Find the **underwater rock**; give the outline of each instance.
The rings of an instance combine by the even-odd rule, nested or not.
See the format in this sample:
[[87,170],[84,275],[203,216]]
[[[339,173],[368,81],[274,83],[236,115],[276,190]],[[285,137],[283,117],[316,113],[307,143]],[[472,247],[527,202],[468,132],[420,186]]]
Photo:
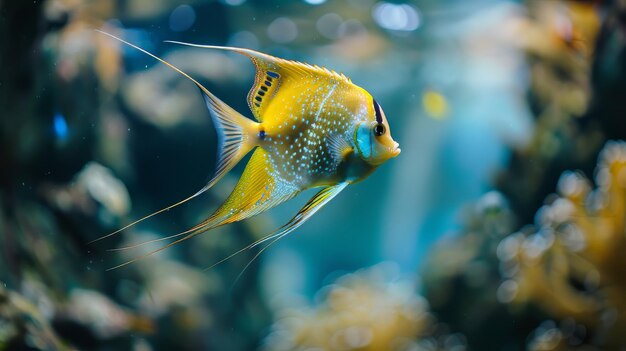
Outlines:
[[[164,183],[171,184],[177,171],[165,157],[182,158],[159,134],[157,138],[146,137],[148,126],[124,106],[121,84],[127,84],[125,72],[132,69],[117,44],[92,29],[100,28],[114,32],[124,25],[135,27],[138,23],[127,22],[125,3],[50,0],[29,2],[0,2],[1,22],[0,45],[9,68],[0,70],[0,97],[6,118],[0,118],[0,289],[0,350],[130,350],[173,349],[186,350],[209,349],[250,350],[259,342],[261,325],[266,325],[270,314],[259,296],[254,275],[241,284],[243,290],[235,294],[228,290],[228,284],[215,284],[216,277],[228,276],[221,268],[206,274],[193,257],[181,254],[174,260],[169,256],[149,266],[133,265],[123,270],[105,271],[113,254],[103,255],[104,250],[135,234],[130,230],[104,245],[88,244],[91,240],[117,229],[132,209],[129,192],[133,192],[133,214],[153,208],[168,199],[163,194]],[[213,164],[200,151],[197,160],[185,158],[198,171],[194,182],[184,178],[189,172],[178,172],[174,186],[178,195],[205,181],[208,171],[197,164]],[[208,210],[204,209],[175,219],[167,217],[156,225],[165,232],[173,222],[185,226]],[[248,228],[241,226],[231,245],[235,247],[251,237]],[[151,182],[157,185],[158,194],[141,187]],[[194,66],[204,70],[201,56],[195,56]],[[214,262],[210,253],[202,251],[202,259]],[[198,130],[204,141],[211,130]],[[192,94],[202,106],[201,96],[193,90]],[[206,111],[201,109],[202,118],[208,122]],[[209,149],[203,145],[193,145],[198,149]],[[153,27],[140,33],[158,31]],[[149,149],[141,155],[137,149]],[[231,246],[220,249],[233,252]],[[187,133],[182,143],[189,143]]]
[[51,327],[48,319],[42,315],[38,306],[16,292],[12,291],[0,286],[0,350],[70,350],[70,348],[61,341]]
[[[161,129],[166,129],[176,127],[182,124],[190,124],[195,127],[200,126],[209,119],[207,110],[197,108],[204,104],[196,86],[192,84],[178,73],[160,63],[154,66],[130,75],[124,81],[121,91],[122,96],[125,102],[132,111],[143,120]],[[246,70],[245,62],[231,59],[227,54],[216,50],[193,48],[182,48],[162,57],[201,82],[205,80],[223,87],[246,84],[248,79],[253,79],[250,72]]]
[[[148,335],[154,331],[154,324],[152,320],[133,312],[129,309],[121,306],[101,293],[86,289],[72,289],[67,300],[58,298],[47,286],[32,278],[23,281],[19,290],[15,291],[0,287],[0,350],[54,350],[87,349],[104,349],[108,347],[127,349],[131,343],[141,340],[140,335]],[[130,339],[132,333],[139,333],[136,337]]]
[[46,186],[44,190],[46,197],[55,207],[64,212],[75,211],[88,215],[94,215],[94,209],[101,207],[104,212],[100,217],[120,217],[126,215],[130,211],[131,203],[129,194],[127,189],[123,182],[116,178],[112,171],[98,163],[91,161],[85,165],[83,169],[75,175],[74,179],[65,186]]
[[130,209],[130,197],[125,185],[120,180],[116,178],[110,170],[103,166],[95,162],[89,162],[77,176],[74,182],[75,186],[82,189],[86,192],[96,201],[104,207],[107,211],[116,216],[122,216],[127,214]]
[[47,204],[61,220],[71,225],[75,230],[85,225],[93,230],[75,232],[78,243],[89,251],[94,250],[87,247],[87,243],[96,238],[103,231],[112,231],[120,225],[121,221],[129,212],[131,208],[131,202],[127,187],[121,180],[114,175],[112,170],[94,161],[90,161],[68,182],[61,184],[44,182],[40,187],[40,193]]
[[74,323],[83,325],[87,328],[99,339],[105,340],[122,335],[131,331],[135,331],[148,334],[154,331],[153,321],[146,317],[138,316],[127,309],[122,307],[103,294],[92,290],[82,289],[73,289],[69,295],[69,300],[62,305],[55,318],[57,323],[70,321]]

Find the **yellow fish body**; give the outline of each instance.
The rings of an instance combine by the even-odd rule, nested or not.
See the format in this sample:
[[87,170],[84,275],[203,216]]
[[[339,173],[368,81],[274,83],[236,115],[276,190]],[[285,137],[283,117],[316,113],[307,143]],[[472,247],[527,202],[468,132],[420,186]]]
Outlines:
[[248,95],[248,104],[256,121],[246,118],[220,100],[195,80],[171,64],[140,48],[110,34],[102,32],[155,58],[187,77],[201,89],[218,134],[218,163],[214,177],[196,194],[169,207],[154,213],[124,227],[120,231],[145,219],[185,202],[209,189],[240,161],[250,150],[254,152],[235,188],[222,205],[208,218],[189,230],[160,240],[184,236],[153,252],[158,251],[216,227],[248,218],[274,207],[292,198],[304,190],[315,187],[323,187],[298,213],[293,219],[273,233],[249,246],[253,246],[270,239],[278,240],[301,225],[349,184],[362,180],[384,162],[400,153],[399,144],[392,139],[388,123],[382,109],[367,91],[353,83],[344,75],[319,67],[278,58],[248,49],[199,45],[173,42],[178,44],[237,52],[250,58],[256,67],[255,81]]

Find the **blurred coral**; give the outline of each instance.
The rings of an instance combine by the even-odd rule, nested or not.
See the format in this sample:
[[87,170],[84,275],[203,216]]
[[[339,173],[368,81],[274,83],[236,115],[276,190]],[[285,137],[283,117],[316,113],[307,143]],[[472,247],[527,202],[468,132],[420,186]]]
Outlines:
[[525,221],[532,219],[532,209],[538,207],[549,188],[553,186],[561,172],[567,169],[590,169],[603,140],[601,128],[586,115],[591,98],[591,72],[593,48],[600,26],[600,14],[597,7],[590,1],[579,2],[563,0],[553,1],[527,0],[528,15],[526,19],[512,23],[511,28],[518,44],[526,52],[530,75],[528,103],[536,119],[535,132],[527,144],[515,147],[509,168],[500,174],[497,184],[511,202],[513,208]]
[[[127,214],[130,210],[130,198],[125,184],[115,177],[111,170],[95,162],[90,162],[79,172],[69,184],[63,186],[55,185],[47,185],[43,187],[43,193],[52,206],[63,212],[69,212],[73,211],[90,216],[98,215],[101,220],[109,221],[114,218],[118,218]],[[101,211],[96,211],[95,208],[101,208]]]
[[[464,218],[463,230],[437,245],[424,269],[426,295],[435,313],[453,328],[465,333],[470,348],[495,349],[508,345],[518,347],[524,339],[528,350],[611,350],[623,348],[626,310],[625,268],[626,230],[626,145],[623,141],[609,142],[601,149],[608,135],[626,138],[615,125],[615,115],[607,119],[600,112],[616,112],[611,106],[622,106],[620,94],[596,96],[594,101],[603,101],[603,108],[591,105],[592,97],[607,87],[591,80],[592,60],[598,71],[603,55],[614,55],[624,47],[618,39],[618,51],[606,48],[607,36],[618,36],[617,13],[609,9],[623,7],[623,2],[565,1],[540,1],[528,0],[528,19],[512,23],[511,27],[519,36],[518,44],[526,51],[530,72],[528,103],[536,119],[534,135],[527,145],[515,147],[509,166],[498,176],[497,187],[510,206],[504,207],[509,216],[497,232],[471,223],[487,223],[483,216]],[[608,52],[594,52],[602,18],[606,20],[600,42]],[[483,264],[482,279],[471,279],[477,261]],[[591,173],[595,167],[597,189],[582,175]],[[519,223],[528,223],[534,219],[535,223],[510,234]],[[480,202],[470,206],[470,212],[477,213]],[[616,73],[624,65],[608,67]],[[602,9],[610,12],[606,18],[601,17]],[[495,333],[485,334],[486,326]],[[498,326],[487,322],[498,319]]]
[[609,142],[601,152],[596,173],[597,189],[592,190],[588,180],[582,174],[565,172],[559,182],[557,195],[549,198],[549,202],[536,213],[536,229],[526,228],[524,232],[512,234],[503,240],[498,248],[498,255],[503,265],[516,267],[498,289],[507,291],[506,301],[515,304],[531,302],[540,305],[554,319],[571,319],[573,323],[580,323],[583,327],[582,335],[563,332],[565,337],[574,336],[596,346],[614,349],[626,342],[622,332],[626,326],[626,258],[624,254],[626,247],[626,142]]
[[135,315],[126,308],[123,308],[106,296],[98,292],[85,289],[74,289],[70,292],[68,301],[57,314],[57,320],[71,320],[89,327],[96,336],[101,339],[106,339],[121,335],[130,331],[136,331],[148,334],[154,332],[154,327],[153,322],[149,318]]
[[336,282],[321,290],[318,307],[299,304],[289,307],[283,307],[279,317],[266,341],[265,349],[274,351],[287,350],[379,350],[464,350],[464,338],[459,335],[438,335],[436,331],[438,326],[435,319],[428,310],[428,302],[415,292],[415,286],[411,281],[400,279],[394,275],[391,265],[383,263],[373,267],[340,277]]

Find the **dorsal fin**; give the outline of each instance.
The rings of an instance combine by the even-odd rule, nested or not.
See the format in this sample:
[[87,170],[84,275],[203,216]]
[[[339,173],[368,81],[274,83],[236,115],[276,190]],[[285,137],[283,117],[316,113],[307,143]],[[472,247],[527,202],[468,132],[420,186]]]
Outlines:
[[254,64],[256,68],[256,72],[254,84],[248,94],[248,104],[257,121],[262,122],[262,117],[273,96],[274,96],[281,84],[290,79],[298,80],[306,76],[311,77],[312,75],[323,76],[336,81],[351,84],[350,79],[341,74],[323,67],[315,66],[295,61],[286,60],[249,49],[240,48],[192,44],[183,42],[173,41],[166,41],[166,42],[183,45],[201,48],[206,48],[231,51],[247,56]]

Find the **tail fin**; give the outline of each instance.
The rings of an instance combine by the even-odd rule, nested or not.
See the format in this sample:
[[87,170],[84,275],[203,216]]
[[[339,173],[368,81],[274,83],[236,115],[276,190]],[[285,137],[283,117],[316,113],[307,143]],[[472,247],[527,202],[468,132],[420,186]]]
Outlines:
[[151,217],[175,207],[192,199],[208,190],[239,162],[246,154],[256,146],[255,137],[259,129],[259,124],[243,116],[219,99],[193,78],[175,66],[151,53],[139,47],[109,33],[95,29],[100,33],[108,36],[134,48],[150,56],[171,68],[190,80],[201,90],[217,132],[218,140],[218,161],[215,173],[211,180],[201,189],[191,196],[174,204],[146,216],[125,226],[114,232],[93,240],[91,243],[107,238]]

